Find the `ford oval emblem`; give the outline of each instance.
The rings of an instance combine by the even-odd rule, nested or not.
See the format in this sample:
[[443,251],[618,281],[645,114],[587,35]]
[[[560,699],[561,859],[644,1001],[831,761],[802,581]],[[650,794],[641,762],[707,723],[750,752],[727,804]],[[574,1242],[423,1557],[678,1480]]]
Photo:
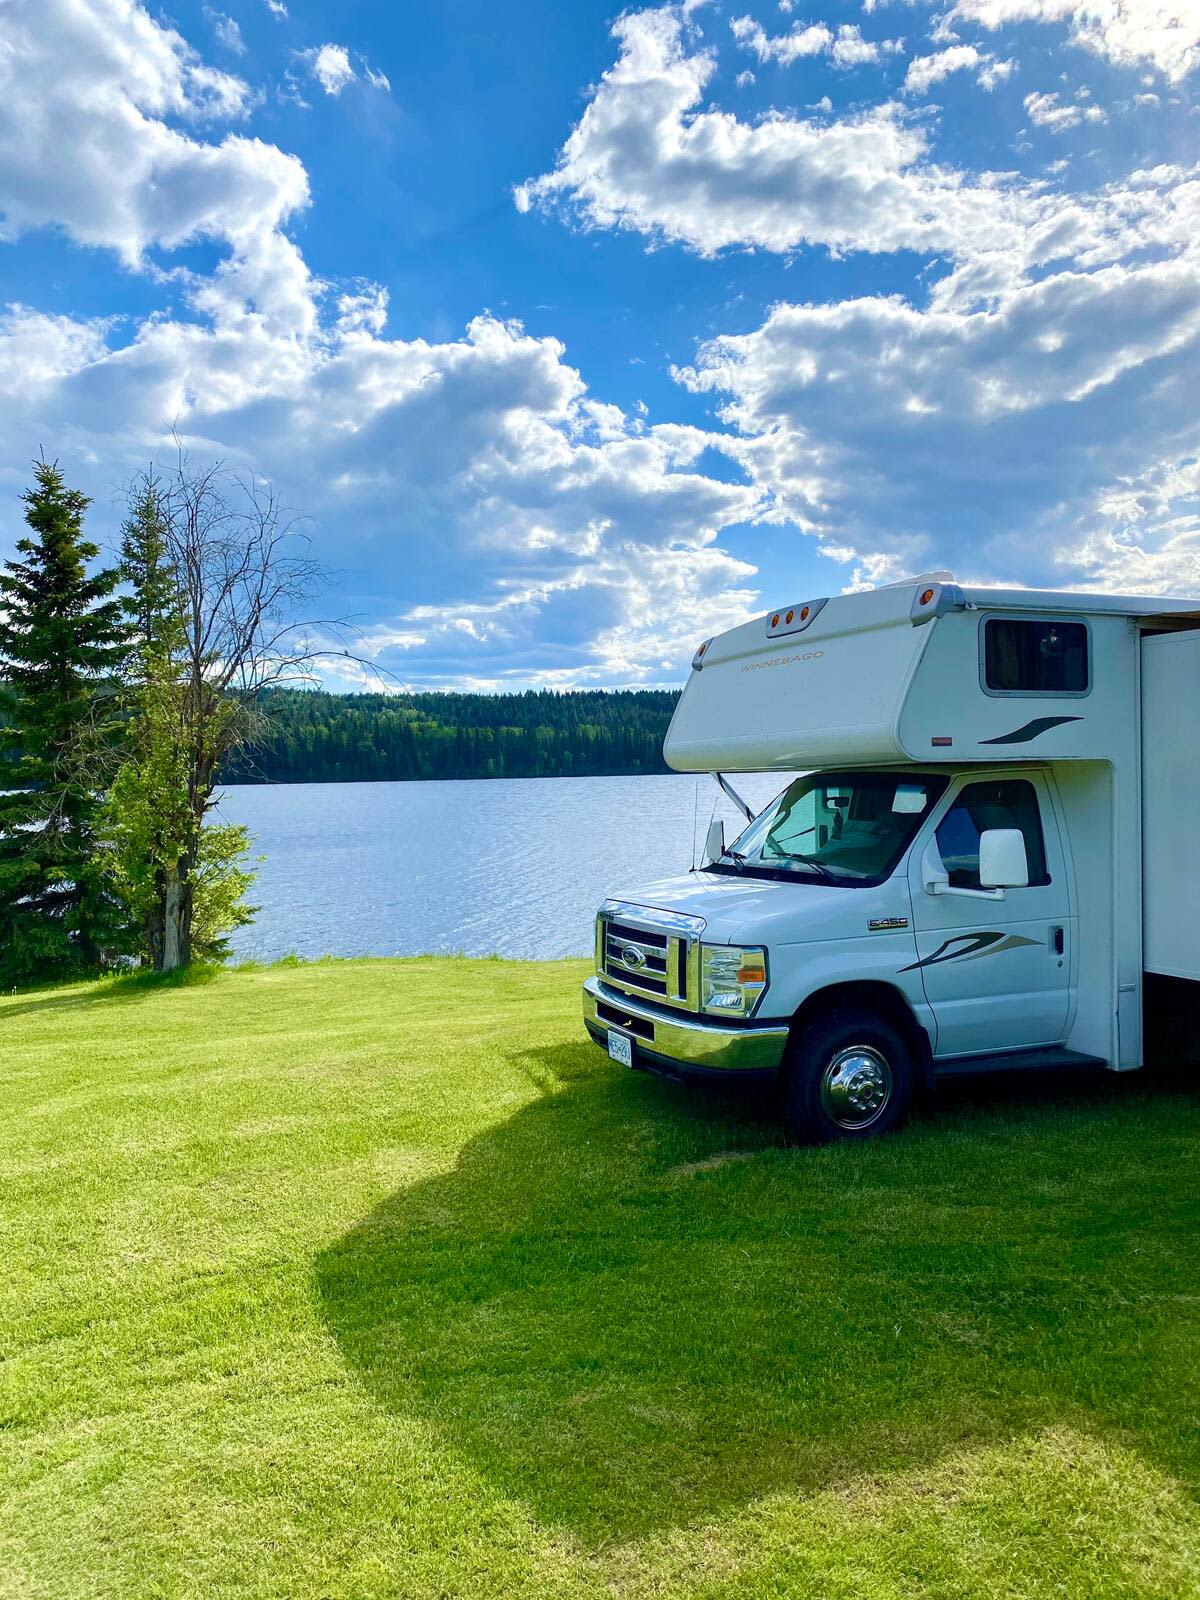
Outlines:
[[646,965],[646,958],[644,954],[637,946],[627,945],[622,949],[622,962],[628,969],[639,970]]

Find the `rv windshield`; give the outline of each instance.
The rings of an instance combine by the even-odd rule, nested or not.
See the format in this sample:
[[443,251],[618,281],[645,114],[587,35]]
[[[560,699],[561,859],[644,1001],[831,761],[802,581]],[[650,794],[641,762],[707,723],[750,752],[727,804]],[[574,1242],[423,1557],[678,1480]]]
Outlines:
[[710,864],[708,871],[786,878],[816,878],[852,887],[878,883],[889,875],[949,781],[944,775],[871,771],[816,772],[797,779],[743,831],[717,862]]

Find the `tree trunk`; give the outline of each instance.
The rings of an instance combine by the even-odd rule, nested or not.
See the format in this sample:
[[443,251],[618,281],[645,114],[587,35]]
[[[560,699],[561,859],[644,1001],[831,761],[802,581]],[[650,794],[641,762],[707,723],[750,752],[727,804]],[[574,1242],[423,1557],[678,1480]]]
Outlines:
[[192,886],[186,863],[182,858],[164,871],[163,920],[161,955],[159,970],[166,972],[187,965],[191,960],[190,942],[192,911]]
[[164,900],[163,888],[160,881],[158,898],[145,920],[144,934],[151,964],[155,970],[163,970],[164,924],[163,920]]

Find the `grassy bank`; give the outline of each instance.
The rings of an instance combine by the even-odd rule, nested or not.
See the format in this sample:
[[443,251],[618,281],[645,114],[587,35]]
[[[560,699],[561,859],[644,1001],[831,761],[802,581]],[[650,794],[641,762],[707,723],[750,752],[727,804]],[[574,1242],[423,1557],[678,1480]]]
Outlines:
[[413,960],[225,973],[198,987],[83,986],[1,999],[0,1595],[15,1597],[689,1596],[943,1597],[1193,1595],[1200,1591],[1196,1418],[1200,1387],[1200,1264],[1196,1251],[1198,1097],[1188,1080],[1113,1079],[1041,1090],[1030,1084],[959,1087],[897,1138],[854,1150],[786,1151],[761,1109],[619,1073],[581,1035],[576,999],[582,965]]

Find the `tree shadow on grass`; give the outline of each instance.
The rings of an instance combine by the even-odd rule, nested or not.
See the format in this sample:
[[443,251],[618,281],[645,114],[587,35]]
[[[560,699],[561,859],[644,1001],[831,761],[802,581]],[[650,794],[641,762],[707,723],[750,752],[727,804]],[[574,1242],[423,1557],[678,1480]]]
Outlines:
[[590,1044],[529,1053],[521,1059],[540,1097],[463,1148],[453,1171],[399,1191],[319,1258],[316,1277],[324,1313],[347,1361],[385,1409],[430,1420],[498,1489],[596,1545],[712,1516],[775,1489],[815,1490],[859,1474],[905,1470],[967,1444],[997,1441],[1056,1420],[1120,1435],[1176,1472],[1192,1459],[1176,1419],[1195,1404],[1198,1279],[1192,1246],[1195,1181],[1186,1169],[1200,1118],[1190,1089],[1170,1082],[1133,1091],[1120,1079],[1045,1088],[963,1085],[906,1133],[867,1147],[785,1151],[763,1109],[612,1072]]
[[70,980],[47,993],[44,987],[34,991],[31,998],[23,999],[19,990],[13,1002],[4,1006],[2,1014],[5,1019],[48,1010],[66,1010],[85,1011],[93,1007],[136,1003],[149,994],[164,990],[199,987],[215,981],[225,969],[215,964],[198,962],[166,973],[149,970],[132,971],[115,976]]

